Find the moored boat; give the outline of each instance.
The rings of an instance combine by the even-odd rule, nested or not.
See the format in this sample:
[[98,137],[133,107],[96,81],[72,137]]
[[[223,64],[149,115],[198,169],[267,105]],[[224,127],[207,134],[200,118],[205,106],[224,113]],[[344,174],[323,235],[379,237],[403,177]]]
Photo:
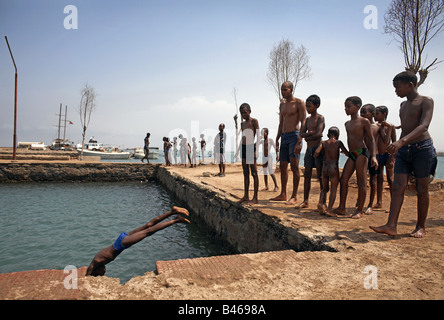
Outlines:
[[[83,152],[83,156],[100,156],[101,159],[128,159],[132,156],[130,152],[124,152],[113,149],[95,151],[91,150],[84,149]],[[78,148],[78,153],[81,154],[82,150]]]
[[[149,159],[158,159],[159,155],[159,148],[157,147],[149,147]],[[137,159],[141,159],[145,157],[144,149],[142,148],[136,148],[134,152],[134,158]]]

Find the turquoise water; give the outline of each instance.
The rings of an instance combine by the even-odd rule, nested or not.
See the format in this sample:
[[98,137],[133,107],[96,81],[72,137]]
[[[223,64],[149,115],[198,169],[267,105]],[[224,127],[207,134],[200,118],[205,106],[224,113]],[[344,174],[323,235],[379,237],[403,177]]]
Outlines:
[[[129,231],[144,224],[156,216],[169,210],[174,204],[166,191],[159,185],[153,182],[127,182],[123,183],[38,183],[0,184],[0,262],[0,273],[44,269],[63,269],[70,264],[77,267],[88,266],[95,254],[101,249],[112,244],[121,231]],[[155,261],[211,256],[224,253],[218,246],[207,239],[203,233],[194,225],[175,224],[147,238],[121,253],[114,261],[107,265],[107,276],[120,278],[123,283],[133,277],[155,269]]]

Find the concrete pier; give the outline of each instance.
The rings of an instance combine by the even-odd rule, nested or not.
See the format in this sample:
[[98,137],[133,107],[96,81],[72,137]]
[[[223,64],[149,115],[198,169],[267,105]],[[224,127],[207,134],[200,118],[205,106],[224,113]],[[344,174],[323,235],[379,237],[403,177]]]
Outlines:
[[[23,181],[111,181],[154,179],[162,184],[176,199],[190,209],[192,222],[206,229],[209,235],[229,246],[238,254],[226,256],[156,262],[157,270],[132,279],[122,286],[117,279],[105,277],[80,277],[78,291],[65,293],[61,287],[62,271],[44,270],[0,275],[0,299],[249,299],[444,299],[442,272],[444,265],[443,239],[444,225],[444,194],[441,181],[434,182],[432,186],[426,239],[414,239],[408,236],[416,224],[416,195],[414,190],[407,190],[399,223],[397,237],[390,237],[372,232],[368,227],[382,225],[387,221],[386,209],[390,202],[389,192],[385,188],[383,207],[357,220],[346,217],[332,218],[320,215],[316,210],[319,193],[319,184],[313,178],[309,208],[301,209],[268,200],[277,194],[269,191],[259,191],[259,203],[252,206],[236,203],[243,196],[243,178],[241,165],[227,165],[226,177],[216,177],[217,166],[207,165],[196,168],[172,167],[167,168],[158,165],[97,163],[93,164],[62,164],[0,163],[0,181],[5,183]],[[346,211],[351,215],[357,196],[356,182],[351,180]],[[297,199],[302,202],[303,182],[302,178]],[[367,279],[371,276],[378,281],[376,287]],[[260,176],[260,189],[264,178]]]

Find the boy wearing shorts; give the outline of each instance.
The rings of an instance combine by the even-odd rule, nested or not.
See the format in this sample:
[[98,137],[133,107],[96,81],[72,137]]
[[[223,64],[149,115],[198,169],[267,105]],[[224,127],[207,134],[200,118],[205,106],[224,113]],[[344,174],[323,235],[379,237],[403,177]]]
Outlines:
[[418,217],[416,226],[410,236],[416,238],[422,238],[426,235],[425,224],[429,207],[429,186],[431,169],[436,158],[432,140],[428,130],[433,116],[434,102],[432,98],[419,95],[417,91],[417,78],[414,73],[406,71],[395,76],[393,83],[397,95],[402,98],[406,97],[408,100],[401,103],[400,110],[401,127],[402,131],[400,139],[391,144],[387,148],[387,152],[392,155],[396,154],[394,180],[388,221],[385,225],[378,227],[369,227],[374,231],[380,233],[384,233],[391,236],[397,236],[397,224],[404,197],[404,193],[407,186],[410,174],[413,173],[416,181],[416,188],[418,200]]

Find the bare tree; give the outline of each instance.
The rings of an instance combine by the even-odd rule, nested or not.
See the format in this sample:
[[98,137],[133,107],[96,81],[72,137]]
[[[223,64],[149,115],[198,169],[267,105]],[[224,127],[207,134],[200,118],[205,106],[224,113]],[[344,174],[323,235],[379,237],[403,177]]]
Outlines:
[[82,129],[82,148],[80,158],[82,161],[83,157],[83,151],[86,135],[86,131],[88,126],[89,126],[91,115],[94,110],[96,106],[96,97],[97,95],[93,87],[87,84],[82,88],[81,93],[81,99],[79,107],[79,112]]
[[282,100],[281,91],[281,85],[286,81],[291,81],[295,89],[300,81],[311,77],[311,69],[309,65],[310,57],[306,48],[302,45],[296,48],[292,41],[284,39],[274,46],[269,55],[270,59],[269,68],[267,75],[268,80],[276,92],[280,100]]
[[444,29],[444,0],[393,0],[388,10],[385,15],[385,33],[392,34],[395,40],[400,43],[400,47],[403,51],[407,71],[415,72],[415,74],[419,73],[419,78],[418,87],[424,83],[430,71],[435,70],[430,68],[441,62],[436,57],[431,64],[427,65],[427,57],[424,57],[424,52],[426,45]]

